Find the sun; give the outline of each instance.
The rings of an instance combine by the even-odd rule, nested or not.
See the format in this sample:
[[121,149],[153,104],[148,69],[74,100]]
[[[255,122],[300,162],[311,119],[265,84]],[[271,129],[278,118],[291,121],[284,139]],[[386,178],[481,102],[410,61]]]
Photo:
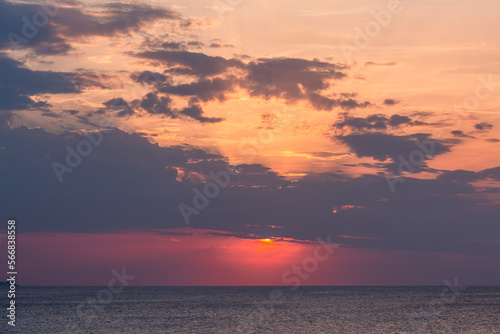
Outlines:
[[276,239],[277,238],[265,238],[261,239],[258,239],[257,247],[261,249],[270,250],[280,245]]

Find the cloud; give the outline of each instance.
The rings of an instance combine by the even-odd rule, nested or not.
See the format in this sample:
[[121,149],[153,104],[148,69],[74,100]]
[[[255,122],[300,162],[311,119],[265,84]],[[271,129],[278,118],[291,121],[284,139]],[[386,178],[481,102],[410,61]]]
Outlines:
[[166,50],[172,50],[176,51],[181,50],[185,50],[186,48],[186,44],[182,42],[164,42],[160,44],[161,48],[165,49]]
[[190,47],[199,48],[200,48],[204,46],[204,43],[200,41],[191,41],[186,44]]
[[[172,39],[167,41],[156,38],[145,37],[144,41],[142,42],[142,46],[146,48],[155,50],[178,51],[187,51],[190,49],[200,49],[207,46],[204,42],[197,40],[188,41],[176,40]],[[222,45],[219,47],[229,47],[229,45]],[[211,44],[207,47],[217,47]]]
[[407,126],[420,125],[425,123],[418,122],[414,122],[410,117],[406,116],[395,114],[388,117],[384,115],[380,114],[374,114],[364,117],[354,117],[346,113],[341,113],[337,122],[333,124],[333,127],[337,129],[344,129],[344,128],[356,131],[379,130],[385,130],[391,127],[394,128],[404,125]]
[[27,109],[45,107],[49,106],[45,102],[35,101],[32,97],[41,94],[57,94],[80,93],[83,86],[87,84],[86,80],[78,75],[73,73],[56,72],[48,71],[35,71],[25,67],[22,63],[12,59],[0,53],[0,71],[2,74],[0,77],[0,111],[22,110]]
[[475,129],[480,130],[478,131],[482,131],[491,130],[493,127],[493,125],[489,123],[485,122],[482,122],[475,125]]
[[[129,133],[116,129],[110,132],[68,132],[56,134],[37,129],[7,127],[13,110],[38,110],[43,116],[55,118],[64,115],[82,123],[97,126],[90,115],[69,108],[55,114],[43,94],[80,94],[86,87],[109,88],[104,75],[83,69],[67,72],[39,71],[28,68],[26,64],[0,55],[0,125],[0,169],[8,178],[0,179],[0,199],[5,206],[18,213],[26,231],[111,232],[128,229],[163,229],[185,227],[178,209],[180,203],[192,204],[196,189],[202,192],[213,180],[211,175],[228,169],[228,159],[216,151],[187,145],[163,147],[151,142],[140,133]],[[499,246],[471,245],[460,240],[499,238],[498,217],[500,210],[496,202],[484,195],[499,192],[498,188],[476,186],[475,180],[500,181],[500,167],[477,171],[432,171],[438,176],[434,179],[407,178],[393,194],[382,175],[309,174],[297,181],[289,181],[277,171],[261,164],[242,164],[232,167],[238,172],[200,214],[193,217],[193,225],[213,231],[211,235],[230,235],[258,238],[264,235],[307,242],[314,241],[318,235],[336,234],[350,237],[342,242],[348,247],[498,254]],[[325,61],[287,58],[218,57],[187,51],[192,48],[230,46],[219,43],[177,42],[169,37],[168,41],[152,41],[146,50],[132,55],[157,67],[154,71],[132,72],[131,79],[150,90],[138,100],[128,101],[118,95],[109,95],[95,113],[126,117],[133,115],[150,114],[209,123],[222,122],[222,117],[208,117],[202,110],[208,102],[223,102],[240,92],[255,99],[278,100],[291,104],[303,103],[316,110],[367,108],[373,104],[360,98],[358,94],[336,92],[336,84],[350,75],[348,66]],[[65,54],[71,50],[73,41],[87,41],[88,37],[130,34],[160,20],[188,23],[175,12],[146,5],[110,4],[83,7],[66,3],[55,17],[21,48],[31,48],[38,54]],[[450,151],[460,140],[436,140],[426,133],[403,135],[386,133],[421,125],[432,125],[418,121],[417,115],[390,115],[374,114],[357,117],[343,112],[333,128],[346,132],[334,137],[359,157],[368,157],[377,161],[371,165],[395,172],[399,157],[407,158],[415,151],[420,152],[422,141],[434,147],[424,154],[419,170],[430,170],[426,164],[432,158]],[[9,48],[8,32],[22,33],[22,17],[31,18],[40,6],[0,1],[0,48]],[[103,142],[92,149],[79,165],[64,175],[64,183],[59,183],[51,164],[55,161],[66,163],[70,150],[77,150],[81,142],[103,135]],[[320,159],[334,158],[342,154],[330,152],[312,146],[301,154]],[[490,130],[494,125],[483,122],[475,125],[476,131]],[[464,132],[456,130],[451,133],[457,138],[468,138]],[[273,126],[271,115],[263,117],[264,125]],[[384,105],[392,106],[400,101],[385,98]]]
[[180,109],[172,107],[172,99],[168,96],[163,96],[159,94],[149,93],[141,99],[139,104],[140,108],[150,114],[154,114],[169,117],[174,119],[183,116],[204,123],[217,123],[223,121],[223,118],[213,117],[205,117],[201,106],[194,100],[190,101],[188,106]]
[[[382,161],[402,155],[403,156],[407,156],[413,151],[419,148],[416,143],[430,138],[430,134],[425,134],[405,135],[401,136],[379,133],[365,133],[363,134],[355,134],[336,137],[342,142],[348,145],[358,157],[371,157],[377,160]],[[432,155],[437,155],[449,152],[449,147],[440,141],[434,140],[436,147]]]
[[[341,240],[345,247],[388,249],[406,249],[465,253],[498,254],[500,245],[477,244],[473,247],[459,240],[500,238],[498,227],[499,206],[477,196],[480,190],[468,183],[476,177],[475,172],[465,171],[446,172],[435,179],[422,179],[406,178],[396,192],[391,192],[384,177],[376,175],[349,176],[335,173],[309,174],[296,182],[290,182],[268,167],[258,164],[246,164],[230,167],[239,172],[230,178],[230,184],[211,199],[204,210],[192,219],[192,228],[202,228],[218,233],[257,238],[265,236],[280,238],[292,238],[298,241],[314,241],[318,235],[338,235],[361,236],[366,238]],[[211,172],[216,174],[228,169],[227,159],[217,153],[187,145],[162,147],[135,133],[130,134],[117,129],[103,133],[102,142],[69,173],[64,174],[64,183],[59,183],[51,164],[54,160],[65,164],[69,146],[77,151],[80,141],[99,137],[98,133],[67,132],[53,135],[41,129],[7,128],[0,132],[0,168],[9,178],[0,179],[0,199],[5,206],[16,212],[25,232],[108,232],[139,229],[144,230],[179,228],[186,227],[178,209],[180,203],[192,204],[196,189],[202,193],[208,183],[213,182]],[[478,172],[481,177],[500,179],[499,167]],[[267,228],[271,225],[282,227],[278,229]],[[32,191],[26,192],[28,186]]]
[[219,48],[228,47],[230,48],[235,46],[228,44],[222,44],[217,42],[213,42],[209,44],[209,47],[212,48]]
[[187,21],[181,18],[180,13],[165,8],[151,6],[143,4],[133,4],[113,3],[94,5],[89,8],[67,2],[57,6],[44,4],[40,5],[11,2],[0,0],[0,20],[2,24],[0,28],[0,49],[19,48],[31,48],[39,55],[50,55],[65,54],[72,49],[71,42],[77,38],[82,38],[96,36],[111,36],[119,34],[124,34],[139,30],[144,26],[160,20],[178,21],[182,23]]
[[154,85],[160,83],[171,82],[171,78],[170,78],[165,75],[161,73],[149,71],[144,71],[140,72],[135,72],[131,74],[131,79],[136,82],[146,85]]
[[347,114],[342,114],[344,117],[344,119],[334,124],[334,127],[338,129],[342,129],[346,127],[356,130],[369,130],[374,129],[381,130],[387,128],[387,123],[388,119],[384,116],[380,115],[371,115],[365,118],[357,117],[352,117]]
[[116,113],[116,116],[121,117],[125,117],[134,114],[134,111],[132,107],[122,98],[114,98],[110,100],[109,100],[104,103],[103,103],[107,109],[112,111],[112,112]]
[[217,56],[209,56],[202,53],[198,53],[185,51],[173,51],[161,50],[159,51],[147,51],[138,53],[134,56],[141,58],[163,63],[169,66],[181,66],[180,68],[176,68],[174,73],[196,76],[202,78],[209,76],[218,75],[225,73],[230,69],[242,67],[243,63],[236,59],[227,59]]
[[0,129],[10,127],[11,124],[12,112],[11,112],[7,110],[0,110]]
[[453,130],[455,131],[451,131],[451,134],[456,137],[463,138],[475,138],[471,136],[466,134],[463,131],[459,130]]
[[481,172],[481,175],[485,178],[489,178],[498,181],[500,181],[500,167],[496,167],[494,168],[486,169]]
[[[0,99],[0,126],[4,126],[9,123],[13,111],[30,110],[37,110],[42,112],[42,116],[57,118],[62,116],[50,110],[51,106],[45,99],[46,95],[57,94],[80,94],[87,88],[106,88],[105,81],[110,78],[105,75],[97,74],[87,70],[78,69],[72,72],[37,71],[26,67],[24,63],[10,58],[0,52]],[[76,114],[77,112],[73,110],[70,114]]]
[[115,77],[107,74],[101,73],[86,69],[78,68],[73,71],[70,75],[73,82],[77,85],[82,87],[93,88],[108,89],[112,88],[112,84],[107,82],[112,82]]
[[236,79],[234,76],[229,76],[225,78],[202,79],[198,81],[187,84],[180,84],[176,85],[172,84],[165,84],[158,88],[158,91],[174,95],[186,97],[194,97],[204,102],[215,100],[224,101],[226,100],[226,94],[234,92],[234,90]]
[[348,146],[357,157],[370,157],[376,160],[381,161],[391,160],[389,164],[383,165],[387,170],[394,173],[399,172],[402,161],[414,159],[413,155],[417,155],[420,160],[417,164],[413,164],[414,172],[425,170],[429,167],[425,162],[434,156],[443,154],[449,152],[451,146],[456,142],[432,139],[429,134],[420,133],[411,135],[402,135],[400,136],[376,132],[374,133],[364,133],[344,135],[339,135],[335,137],[338,141]]
[[[95,146],[90,156],[84,157],[84,161],[70,173],[63,174],[64,182],[60,184],[51,165],[55,160],[65,165],[68,153],[67,146],[77,150],[78,143],[90,140],[84,134],[75,132],[66,132],[62,134],[52,134],[39,129],[28,129],[24,127],[13,128],[0,132],[4,149],[0,151],[2,171],[14,177],[1,180],[3,188],[13,190],[18,189],[9,202],[14,210],[34,222],[30,229],[36,230],[65,229],[92,229],[109,219],[119,218],[113,223],[106,223],[118,228],[121,224],[120,218],[123,207],[140,208],[137,214],[133,214],[138,221],[156,214],[156,219],[160,217],[160,206],[167,208],[170,204],[172,210],[177,210],[173,200],[178,194],[190,192],[191,184],[182,184],[176,181],[177,173],[176,167],[188,169],[191,161],[205,160],[212,165],[222,156],[189,146],[163,148],[136,134],[128,134],[117,129],[109,133],[102,133],[102,144]],[[35,189],[24,202],[21,197],[27,187]],[[20,206],[33,205],[32,210],[20,210]],[[58,213],[51,208],[56,202],[61,208]],[[99,131],[89,135],[99,139]],[[74,226],[69,218],[75,214]],[[170,202],[167,206],[159,205],[165,201]],[[60,215],[53,224],[49,221]],[[147,214],[142,219],[138,216],[143,214]],[[148,214],[148,208],[155,208]],[[98,219],[94,222],[90,222],[94,218]]]
[[332,82],[343,79],[347,77],[345,65],[325,62],[317,60],[310,60],[291,58],[260,58],[249,63],[245,66],[247,73],[240,86],[246,90],[250,96],[266,99],[275,98],[281,99],[289,103],[294,103],[300,101],[307,101],[314,109],[329,111],[335,108],[339,107],[347,110],[357,108],[364,108],[372,104],[367,101],[359,102],[352,98],[336,97],[332,95],[328,95],[325,91],[330,88]]
[[393,99],[385,99],[383,103],[384,103],[384,105],[392,106],[398,104],[400,101]]
[[469,171],[465,170],[461,170],[445,171],[436,178],[439,180],[452,181],[465,184],[475,181],[488,179],[496,181],[500,181],[500,167],[493,168],[487,169],[477,172]]
[[[164,67],[163,73],[170,75],[171,80],[167,82],[163,80],[158,80],[155,85],[155,90],[164,94],[174,95],[188,98],[193,101],[200,101],[205,102],[217,100],[221,102],[226,100],[228,95],[238,90],[244,90],[249,96],[267,100],[274,98],[293,104],[302,101],[308,102],[314,109],[330,111],[335,108],[341,108],[347,110],[367,107],[372,104],[368,101],[359,101],[355,99],[357,93],[343,94],[327,93],[333,82],[347,77],[346,71],[347,67],[343,65],[313,60],[289,58],[268,58],[250,59],[245,62],[235,58],[229,59],[188,51],[156,50],[151,50],[135,54],[136,57],[148,60],[154,65]],[[179,83],[175,78],[185,76],[190,77],[192,81]],[[134,74],[133,79],[138,82],[143,74]]]
[[41,114],[42,116],[47,117],[58,118],[62,118],[62,116],[61,115],[56,113],[52,111],[43,111]]
[[178,117],[176,112],[169,107],[172,101],[169,97],[159,97],[155,94],[149,93],[144,96],[140,102],[140,107],[150,114],[164,115],[172,118],[176,118]]
[[[126,117],[142,113],[165,116],[171,118],[178,118],[183,117],[187,119],[195,120],[201,123],[217,123],[225,120],[220,117],[206,117],[199,103],[200,100],[205,101],[211,99],[206,97],[210,89],[210,83],[206,86],[201,83],[197,86],[189,85],[170,86],[172,79],[166,75],[157,72],[147,71],[142,72],[135,72],[130,75],[133,81],[137,82],[143,85],[149,85],[153,87],[153,91],[147,94],[141,98],[130,102],[121,97],[116,97],[104,102],[103,107],[94,112],[89,114],[89,116],[94,114],[101,115],[107,114],[119,117]],[[103,80],[85,70],[75,74],[75,81],[81,84],[85,83],[87,86],[91,86]],[[175,108],[171,97],[164,92],[169,92],[170,87],[180,95],[191,96],[186,106],[181,108]],[[87,124],[93,124],[87,117],[79,116],[80,122]],[[181,93],[184,89],[187,93]],[[197,95],[197,98],[191,95]],[[207,91],[203,92],[206,87]]]
[[138,29],[145,24],[153,22],[157,20],[181,20],[180,13],[168,9],[142,4],[109,3],[98,6],[101,12],[82,11],[76,8],[62,8],[56,19],[56,24],[65,36],[71,37],[92,36],[110,36],[120,33],[125,33]]
[[79,113],[79,111],[78,110],[70,109],[63,109],[63,112],[71,115],[75,115]]
[[202,123],[218,123],[224,120],[224,118],[218,117],[207,117],[203,115],[204,113],[200,105],[193,101],[192,100],[188,106],[178,111],[179,114],[182,115],[189,117]]
[[437,180],[452,181],[461,183],[465,184],[470,182],[475,181],[481,178],[480,173],[474,172],[475,171],[459,170],[455,170],[453,171],[446,171],[441,174],[437,176]]
[[388,124],[393,127],[397,127],[401,125],[416,125],[414,124],[422,125],[422,123],[418,123],[414,122],[407,116],[403,116],[395,114],[390,117],[388,121]]
[[46,23],[42,28],[38,27],[33,24],[33,18],[36,14],[39,17],[45,16],[48,21],[48,16],[41,6],[30,4],[8,2],[3,0],[0,0],[0,21],[3,23],[0,26],[0,49],[34,48],[35,52],[39,54],[55,54],[59,52],[66,53],[71,47],[64,38],[60,36],[53,24]]
[[329,87],[329,80],[337,80],[347,77],[343,71],[345,67],[341,65],[328,63],[314,60],[312,61],[302,59],[284,58],[272,58],[270,59],[260,59],[250,62],[246,67],[248,72],[245,78],[245,87],[251,96],[257,96],[267,98],[275,97],[287,100],[294,101],[307,97],[307,93],[316,93]]

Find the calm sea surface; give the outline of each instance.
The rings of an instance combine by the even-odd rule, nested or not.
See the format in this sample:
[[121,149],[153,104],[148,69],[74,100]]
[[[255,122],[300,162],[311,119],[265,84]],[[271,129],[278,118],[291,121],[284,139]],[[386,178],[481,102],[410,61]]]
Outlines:
[[192,287],[188,288],[156,287],[127,287],[120,291],[112,292],[106,288],[92,287],[37,288],[19,287],[16,302],[16,327],[6,326],[5,310],[0,333],[45,333],[49,334],[64,333],[238,333],[425,333],[500,333],[500,288],[472,287],[453,290],[443,287],[301,287],[294,291],[287,287]]

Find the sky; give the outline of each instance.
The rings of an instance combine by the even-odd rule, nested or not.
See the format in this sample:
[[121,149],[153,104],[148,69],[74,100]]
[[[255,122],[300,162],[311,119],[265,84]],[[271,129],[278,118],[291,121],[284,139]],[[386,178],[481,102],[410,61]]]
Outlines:
[[[436,285],[455,278],[467,285],[500,285],[500,80],[498,2],[491,0],[472,2],[463,0],[315,1],[280,0],[148,1],[121,2],[58,0],[37,1],[0,1],[0,197],[5,234],[8,219],[17,219],[19,284],[38,286],[107,285],[113,270],[123,270],[135,277],[131,285]],[[1,252],[6,255],[5,238],[0,238]]]

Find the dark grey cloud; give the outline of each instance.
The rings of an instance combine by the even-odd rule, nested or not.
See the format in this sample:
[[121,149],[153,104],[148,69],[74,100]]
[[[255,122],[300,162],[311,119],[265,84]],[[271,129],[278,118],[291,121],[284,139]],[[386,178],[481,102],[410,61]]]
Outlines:
[[202,79],[198,81],[187,84],[180,84],[176,85],[170,84],[165,84],[158,88],[158,91],[174,95],[187,97],[194,97],[204,102],[215,100],[224,101],[226,100],[226,94],[234,92],[236,77],[232,76],[229,76],[225,78]]
[[[0,0],[0,22],[3,22],[0,26],[0,49],[33,48],[37,54],[49,54],[66,53],[71,47],[65,39],[59,35],[53,23],[49,24],[48,19],[50,17],[46,11],[39,5],[32,4],[8,2],[4,0]],[[33,17],[42,17],[39,22],[43,24],[43,17],[47,18],[47,22],[41,27],[34,25]],[[49,8],[50,13],[54,12],[55,8]]]
[[[275,98],[282,99],[289,103],[295,103],[299,101],[308,101],[316,110],[331,110],[337,107],[345,109],[362,108],[370,105],[369,101],[357,102],[355,93],[342,94],[338,97],[331,97],[323,95],[323,91],[329,88],[331,80],[339,80],[345,77],[345,66],[315,60],[293,59],[286,58],[258,59],[245,63],[238,59],[226,59],[222,57],[214,57],[199,53],[184,51],[156,50],[136,54],[137,57],[162,64],[166,67],[163,73],[146,71],[132,74],[131,78],[138,83],[152,85],[152,92],[143,98],[140,104],[143,109],[150,113],[161,114],[175,118],[181,115],[187,116],[205,123],[222,121],[222,118],[208,118],[204,116],[200,102],[207,102],[216,100],[222,102],[227,99],[227,95],[234,92],[238,89],[245,89],[250,96],[265,99]],[[170,108],[171,95],[183,97],[187,99],[189,103],[188,107],[177,111]],[[179,83],[174,78],[185,75],[194,77],[193,81]],[[164,99],[161,103],[156,102]]]
[[230,48],[235,46],[228,44],[224,44],[217,42],[213,42],[208,45],[211,48],[222,48],[226,47]]
[[161,73],[149,71],[143,71],[141,72],[135,72],[131,74],[131,79],[136,82],[140,83],[144,85],[155,85],[161,83],[171,82],[171,78]]
[[10,127],[11,123],[11,119],[13,115],[11,111],[7,110],[1,110],[0,113],[0,129]]
[[[104,83],[111,78],[105,74],[95,73],[89,70],[77,69],[73,73],[45,71],[35,71],[25,67],[23,63],[12,59],[0,53],[0,71],[2,75],[0,79],[0,110],[3,114],[1,124],[5,125],[11,115],[11,111],[16,110],[37,109],[43,111],[43,116],[54,117],[59,117],[59,115],[50,111],[47,102],[35,99],[37,95],[46,94],[57,94],[80,93],[86,88],[110,88]],[[202,90],[207,87],[201,82],[198,87],[190,87],[194,96],[199,94],[200,98],[191,98],[187,106],[180,109],[174,109],[171,105],[172,100],[169,96],[158,93],[149,93],[139,101],[128,102],[121,97],[117,97],[103,103],[104,107],[87,116],[109,113],[119,117],[125,117],[135,114],[137,109],[141,108],[148,113],[163,115],[174,118],[181,116],[204,123],[216,123],[224,119],[206,117],[198,101],[203,100],[208,92],[204,94]],[[144,72],[132,73],[132,79],[146,85],[156,85],[160,82],[167,91],[171,79],[164,74],[148,71]],[[85,124],[93,124],[88,117],[80,116],[79,121]],[[78,111],[69,111],[65,112],[74,115]],[[179,95],[184,87],[179,86]]]
[[75,115],[79,113],[79,111],[78,110],[70,109],[64,109],[63,112],[71,115]]
[[498,181],[500,181],[500,167],[496,167],[494,168],[486,169],[478,172],[463,170],[445,171],[436,178],[440,180],[452,181],[465,184],[471,182],[475,181],[488,179]]
[[447,140],[448,141],[432,139],[429,134],[396,135],[374,132],[343,135],[337,135],[335,139],[348,146],[357,157],[370,157],[379,161],[391,161],[383,166],[388,170],[393,173],[401,174],[403,168],[410,161],[411,165],[410,172],[417,172],[429,169],[428,168],[426,161],[437,155],[441,155],[450,151],[450,147],[457,143],[457,141]]
[[391,116],[388,121],[388,124],[393,127],[396,127],[402,125],[422,125],[422,123],[421,122],[417,123],[412,121],[408,116],[403,116],[395,114],[396,115],[391,115]]
[[344,119],[334,124],[334,127],[338,129],[349,128],[356,130],[372,130],[370,129],[382,130],[387,129],[387,124],[388,120],[385,116],[381,115],[371,115],[365,118],[359,117],[353,117],[346,114],[342,114]]
[[[77,210],[76,215],[84,214],[80,218],[76,218],[73,228],[85,230],[89,227],[94,230],[97,225],[112,217],[118,217],[121,206],[129,206],[129,213],[139,208],[135,218],[147,212],[148,207],[156,207],[155,211],[158,216],[161,202],[170,202],[171,207],[176,209],[173,200],[177,193],[187,192],[191,188],[189,184],[183,185],[176,181],[177,171],[173,166],[187,167],[190,161],[223,159],[219,155],[189,147],[175,147],[163,148],[152,144],[145,138],[135,134],[127,134],[117,129],[109,133],[104,133],[102,143],[94,148],[91,155],[84,157],[82,163],[70,173],[63,174],[64,182],[60,184],[51,165],[54,160],[66,164],[67,146],[77,150],[78,143],[89,138],[81,134],[68,132],[59,135],[48,133],[40,129],[31,130],[24,127],[0,131],[1,142],[5,149],[0,152],[1,172],[12,176],[12,180],[4,177],[1,182],[4,189],[19,189],[9,202],[14,210],[33,222],[31,230],[41,230],[54,228],[71,230],[68,219],[73,215],[72,210]],[[56,203],[60,204],[63,209],[54,225],[49,221],[59,214],[49,208]],[[30,189],[30,196],[23,201],[21,197],[26,193],[26,189]],[[20,210],[20,207],[33,206],[31,210]],[[108,222],[118,228],[121,222],[112,223]],[[91,222],[93,216],[100,222]],[[93,191],[103,191],[99,194],[92,194]],[[99,138],[95,133],[93,138]],[[41,219],[36,219],[37,214]]]
[[134,113],[134,109],[122,98],[114,98],[112,99],[107,101],[103,103],[105,107],[118,117],[123,117],[130,116]]
[[[334,104],[325,108],[318,107],[317,109],[322,110],[330,110],[335,107],[338,106],[345,110],[349,110],[359,108],[365,108],[372,105],[369,101],[359,102],[353,99],[341,99],[333,100],[330,99],[331,101],[335,101]],[[311,101],[312,105],[316,107],[316,105]]]
[[400,101],[393,99],[385,99],[383,103],[384,103],[384,105],[392,106],[398,104]]
[[496,167],[494,168],[486,169],[481,172],[481,174],[483,177],[492,179],[498,181],[500,181],[500,167]]
[[201,106],[194,100],[189,101],[189,105],[181,109],[172,107],[172,99],[168,96],[152,93],[147,93],[138,103],[138,107],[150,114],[160,115],[175,119],[176,118],[183,117],[201,122],[202,123],[217,123],[223,121],[223,118],[215,117],[206,117]]
[[71,74],[71,78],[74,83],[78,86],[83,87],[93,88],[108,89],[112,88],[112,85],[107,83],[116,77],[103,73],[99,73],[91,70],[80,68],[76,68]]
[[186,46],[185,43],[181,42],[164,42],[162,43],[161,44],[161,48],[165,49],[166,50],[173,50],[175,51],[186,50]]
[[239,68],[243,66],[242,62],[236,59],[227,59],[217,56],[209,56],[205,54],[185,51],[173,51],[161,50],[159,51],[147,51],[136,54],[137,57],[166,64],[170,66],[180,66],[180,68],[176,69],[176,73],[196,76],[202,78],[209,76],[224,74],[230,69]]
[[237,166],[238,175],[234,176],[233,178],[236,185],[241,185],[249,187],[256,186],[274,187],[279,186],[284,186],[289,185],[289,182],[285,180],[285,178],[269,168],[260,164],[242,164]]
[[[172,40],[163,40],[156,38],[146,37],[142,43],[141,42],[142,47],[149,49],[156,50],[179,51],[186,51],[189,49],[200,49],[206,45],[201,41],[184,41],[176,40],[170,39]],[[164,37],[168,39],[168,36]]]
[[[500,238],[500,229],[498,225],[499,206],[480,197],[480,190],[468,183],[477,176],[473,171],[451,171],[430,180],[407,178],[400,184],[396,192],[391,192],[385,177],[374,175],[350,176],[336,173],[310,174],[296,182],[290,182],[268,167],[257,164],[228,166],[227,159],[217,153],[187,145],[163,147],[150,142],[139,134],[130,134],[117,129],[103,133],[102,142],[69,173],[64,174],[64,182],[59,183],[51,165],[53,161],[65,163],[68,147],[76,150],[81,140],[89,140],[86,135],[79,132],[52,134],[43,130],[20,127],[0,130],[0,172],[10,177],[0,179],[0,201],[23,223],[20,232],[110,232],[131,229],[145,230],[186,227],[178,208],[179,203],[192,204],[195,188],[202,192],[208,183],[213,182],[211,176],[231,168],[238,172],[230,178],[228,186],[212,199],[199,215],[193,216],[190,227],[208,229],[217,233],[237,235],[241,237],[284,237],[306,242],[315,240],[318,235],[347,235],[368,237],[373,239],[342,239],[344,247],[453,252],[475,254],[499,254],[500,245],[492,243],[475,243],[473,247],[461,239],[494,240]],[[500,179],[500,167],[479,172],[481,177]],[[283,228],[273,229],[267,225],[279,225]],[[90,134],[98,139],[98,131]]]
[[188,106],[178,111],[179,115],[183,115],[198,121],[202,123],[218,123],[224,120],[224,118],[218,117],[208,117],[204,116],[204,113],[202,107],[194,101],[191,101]]
[[43,111],[41,114],[42,116],[47,117],[58,118],[62,118],[62,116],[61,115],[56,113],[52,111]]
[[489,123],[485,122],[482,122],[475,125],[475,129],[482,131],[491,130],[493,127],[493,125]]
[[[8,57],[4,54],[0,52],[0,112],[2,115],[0,121],[0,125],[5,126],[8,122],[12,115],[12,111],[27,110],[37,110],[41,112],[43,116],[56,118],[60,118],[60,114],[55,113],[50,110],[51,106],[48,102],[43,100],[46,94],[79,94],[86,88],[98,87],[103,88],[107,87],[102,83],[108,78],[105,76],[96,74],[92,72],[79,69],[71,72],[38,71],[27,68],[23,63]],[[71,114],[75,114],[74,110]]]
[[158,20],[180,20],[181,18],[178,12],[163,8],[142,4],[108,3],[98,6],[101,12],[89,11],[83,11],[79,8],[61,8],[59,13],[55,18],[55,24],[65,36],[71,37],[92,36],[110,36],[119,33],[126,33],[139,28],[144,24]]
[[472,171],[462,170],[455,170],[453,171],[446,171],[439,175],[437,177],[438,180],[451,181],[462,183],[468,183],[480,179],[481,177],[480,173]]
[[354,117],[347,113],[341,113],[337,122],[333,124],[333,127],[337,129],[347,129],[356,131],[379,130],[385,130],[391,127],[398,127],[404,125],[412,126],[413,125],[421,125],[421,122],[418,123],[413,121],[410,117],[396,114],[389,117],[381,114],[375,114],[369,115],[365,117]]
[[[349,146],[358,157],[373,157],[375,160],[384,161],[390,158],[394,158],[400,155],[407,156],[413,151],[419,148],[417,142],[426,140],[430,138],[430,134],[424,134],[404,135],[400,136],[381,133],[366,133],[362,134],[354,134],[343,136],[338,136],[337,139]],[[449,146],[442,141],[434,140],[435,148],[432,155],[439,155],[450,151]]]
[[463,131],[459,130],[453,130],[455,131],[451,131],[451,134],[456,137],[461,138],[475,138],[471,136],[464,133]]
[[268,98],[273,97],[283,98],[287,100],[298,100],[305,97],[302,89],[306,92],[317,92],[329,88],[329,79],[341,79],[347,76],[344,72],[345,66],[318,61],[311,61],[302,59],[284,58],[275,58],[267,59],[263,58],[251,62],[246,66],[248,73],[245,77],[245,86],[251,96],[256,96]]
[[[157,92],[186,97],[205,102],[213,100],[225,101],[227,95],[238,89],[246,91],[250,96],[267,100],[273,98],[281,99],[289,103],[296,103],[300,101],[307,101],[314,109],[330,111],[335,108],[341,108],[347,110],[367,107],[372,104],[368,101],[359,101],[355,99],[357,93],[342,94],[326,93],[333,81],[340,80],[346,77],[347,66],[343,65],[313,60],[289,58],[267,58],[251,59],[247,62],[235,58],[229,59],[211,56],[205,54],[186,51],[158,50],[151,50],[135,54],[139,58],[146,59],[159,66],[165,66],[164,73],[171,77],[180,76],[189,76],[193,78],[192,82],[178,84],[171,80],[167,83],[158,82]],[[136,74],[134,80],[139,81]]]
[[44,3],[38,4],[27,4],[0,0],[0,44],[0,49],[19,48],[32,48],[37,54],[48,55],[65,54],[72,49],[71,42],[76,38],[82,38],[92,36],[109,36],[137,31],[146,24],[159,20],[169,20],[184,21],[177,12],[159,7],[155,7],[143,4],[131,4],[113,3],[94,5],[91,10],[78,5],[67,4],[49,5]]
[[294,103],[302,100],[307,101],[316,109],[329,111],[337,107],[347,110],[357,108],[364,108],[372,104],[367,101],[357,101],[352,98],[338,97],[324,94],[324,91],[330,88],[332,81],[340,80],[347,77],[345,65],[325,62],[317,60],[310,60],[291,58],[262,58],[252,61],[245,66],[247,74],[243,79],[241,85],[251,96],[267,99],[274,98],[282,99],[290,103]]
[[177,118],[177,114],[169,107],[172,101],[169,97],[159,97],[155,94],[149,93],[143,97],[140,103],[140,107],[145,110],[151,114],[163,115],[168,116],[172,118]]
[[204,43],[200,41],[191,41],[187,43],[188,45],[188,46],[196,48],[200,48],[204,46]]
[[[82,157],[81,163],[70,172],[62,174],[64,181],[60,184],[51,164],[55,161],[67,165],[68,152],[78,152],[78,145],[83,141],[89,141],[89,137],[79,132],[67,132],[60,134],[52,134],[40,129],[29,129],[25,127],[1,130],[0,172],[13,177],[3,178],[0,183],[4,191],[17,190],[8,201],[13,212],[19,212],[19,218],[33,223],[26,229],[32,231],[55,230],[77,231],[110,230],[133,227],[141,220],[152,218],[156,227],[182,227],[178,207],[178,196],[187,197],[192,195],[192,178],[187,177],[191,172],[208,176],[211,171],[225,170],[228,165],[225,158],[216,153],[186,145],[180,146],[162,147],[151,143],[145,138],[137,134],[128,134],[118,129],[90,133],[89,136],[99,141],[100,135],[103,141],[96,145],[88,156]],[[253,177],[264,176],[263,182],[271,180],[277,174],[257,165],[242,165],[238,175],[233,181],[240,184],[247,183]],[[178,181],[180,170],[186,175],[182,181]],[[60,207],[59,213],[52,208],[56,202]],[[133,214],[124,223],[120,218]],[[22,201],[23,196],[27,195],[26,189],[31,189],[28,196]],[[32,210],[20,210],[28,205]],[[7,199],[7,195],[3,194],[1,199]]]
[[85,85],[85,80],[81,79],[76,74],[70,73],[46,71],[35,71],[25,67],[22,63],[12,59],[0,53],[0,111],[7,111],[46,107],[49,105],[42,101],[35,101],[32,97],[41,94],[52,94],[75,93],[81,92],[81,86]]

